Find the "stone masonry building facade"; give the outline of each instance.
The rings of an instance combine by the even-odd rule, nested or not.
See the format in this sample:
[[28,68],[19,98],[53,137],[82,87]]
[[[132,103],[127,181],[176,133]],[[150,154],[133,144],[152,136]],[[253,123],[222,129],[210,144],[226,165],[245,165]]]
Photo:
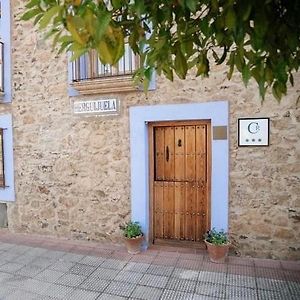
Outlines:
[[[186,81],[175,79],[172,83],[156,75],[148,93],[130,88],[121,81],[115,80],[102,82],[94,81],[88,91],[70,82],[70,74],[72,70],[67,55],[58,55],[51,51],[51,45],[30,24],[19,20],[24,8],[24,0],[2,1],[1,33],[5,38],[4,76],[9,77],[4,89],[0,106],[0,128],[2,116],[11,116],[12,148],[4,151],[4,175],[12,168],[13,188],[7,196],[0,194],[1,210],[7,217],[8,229],[13,232],[32,233],[76,239],[119,241],[120,235],[119,225],[131,219],[141,222],[149,244],[153,241],[156,211],[151,211],[151,187],[148,182],[151,177],[151,160],[151,142],[147,139],[152,125],[155,131],[156,122],[180,122],[173,126],[196,126],[198,121],[208,120],[210,158],[207,170],[209,186],[207,194],[208,226],[228,230],[238,253],[242,255],[271,258],[300,259],[300,103],[296,102],[300,94],[300,73],[295,74],[294,87],[289,87],[287,96],[279,103],[269,93],[262,104],[256,84],[252,82],[245,88],[239,74],[235,74],[231,81],[227,81],[225,66],[213,66],[210,77],[205,79],[195,78],[192,73]],[[238,121],[242,118],[270,118],[269,145],[264,147],[239,147],[238,142]],[[92,113],[78,114],[74,112],[75,103],[89,103],[106,99],[108,104],[115,103],[119,106],[116,115]],[[3,144],[9,143],[9,137],[4,129]],[[192,121],[191,125],[182,122]],[[9,188],[3,186],[2,192]],[[218,136],[218,130],[224,131]]]

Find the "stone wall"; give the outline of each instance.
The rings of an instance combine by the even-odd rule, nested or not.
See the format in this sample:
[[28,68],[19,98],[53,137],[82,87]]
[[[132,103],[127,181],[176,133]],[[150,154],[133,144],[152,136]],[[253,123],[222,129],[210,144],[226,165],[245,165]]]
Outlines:
[[[11,105],[1,105],[0,110],[12,111],[14,122],[14,147],[16,202],[8,205],[8,219],[10,231],[36,233],[72,238],[98,240],[107,239],[115,241],[119,238],[119,224],[130,218],[130,171],[129,120],[128,111],[130,106],[169,103],[180,103],[228,100],[230,104],[230,198],[229,214],[230,232],[241,254],[262,257],[300,259],[300,122],[300,102],[297,107],[296,100],[300,93],[300,74],[295,75],[295,86],[288,89],[288,94],[279,105],[271,95],[267,95],[265,102],[261,103],[256,85],[252,83],[246,90],[241,81],[240,76],[236,74],[229,83],[226,79],[225,67],[213,67],[210,79],[196,79],[192,76],[185,81],[177,80],[173,83],[157,77],[157,89],[145,95],[142,91],[115,95],[121,99],[122,112],[119,117],[107,118],[86,118],[73,116],[71,108],[71,100],[67,94],[67,62],[65,54],[58,57],[51,50],[50,43],[43,40],[30,25],[19,21],[19,15],[23,8],[24,1],[13,0],[12,4],[13,14],[12,46],[13,58],[13,101]],[[270,117],[271,121],[270,147],[253,147],[237,148],[237,118],[242,117],[260,117]],[[77,99],[94,99],[98,97],[80,97]]]

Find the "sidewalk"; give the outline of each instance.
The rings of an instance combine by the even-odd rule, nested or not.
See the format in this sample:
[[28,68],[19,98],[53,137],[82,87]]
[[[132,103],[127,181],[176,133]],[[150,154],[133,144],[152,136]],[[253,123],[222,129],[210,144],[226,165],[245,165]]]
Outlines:
[[273,260],[229,257],[226,264],[214,264],[209,261],[205,251],[165,247],[154,247],[138,255],[129,255],[123,247],[106,243],[99,243],[50,238],[44,236],[13,234],[6,231],[0,231],[0,300],[59,299],[85,300],[94,299],[147,299],[151,300],[162,299],[178,300],[193,299],[266,299],[274,300],[278,299],[293,300],[300,299],[300,262],[278,261]]

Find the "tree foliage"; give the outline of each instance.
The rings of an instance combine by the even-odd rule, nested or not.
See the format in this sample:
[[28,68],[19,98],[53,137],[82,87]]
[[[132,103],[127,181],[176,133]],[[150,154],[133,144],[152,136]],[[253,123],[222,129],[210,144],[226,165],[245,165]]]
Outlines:
[[[59,46],[59,52],[72,51],[74,60],[91,49],[97,50],[101,63],[114,64],[124,55],[124,43],[128,42],[135,53],[141,56],[142,66],[135,75],[147,82],[154,68],[159,74],[163,74],[172,81],[175,72],[180,79],[185,79],[189,69],[196,68],[196,76],[209,76],[211,63],[228,65],[227,77],[230,79],[235,69],[240,72],[246,86],[250,78],[254,78],[259,87],[260,95],[264,98],[267,89],[271,87],[274,97],[279,100],[286,94],[288,81],[293,85],[293,73],[298,70],[300,63],[300,0],[142,0],[29,0],[22,18],[24,20],[34,19],[34,23],[42,30],[48,30],[47,37],[53,36],[53,46]],[[208,58],[213,57],[214,63]]]

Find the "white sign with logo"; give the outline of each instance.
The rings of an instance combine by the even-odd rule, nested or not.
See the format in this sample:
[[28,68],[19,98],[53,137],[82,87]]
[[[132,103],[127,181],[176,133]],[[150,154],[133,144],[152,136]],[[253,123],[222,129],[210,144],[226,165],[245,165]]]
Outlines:
[[81,114],[90,115],[119,115],[120,111],[120,104],[119,100],[115,99],[103,99],[99,100],[78,101],[74,101],[73,106],[73,108],[74,114],[81,115]]
[[242,119],[238,119],[238,145],[241,146],[268,146],[269,144],[269,118],[240,118]]

